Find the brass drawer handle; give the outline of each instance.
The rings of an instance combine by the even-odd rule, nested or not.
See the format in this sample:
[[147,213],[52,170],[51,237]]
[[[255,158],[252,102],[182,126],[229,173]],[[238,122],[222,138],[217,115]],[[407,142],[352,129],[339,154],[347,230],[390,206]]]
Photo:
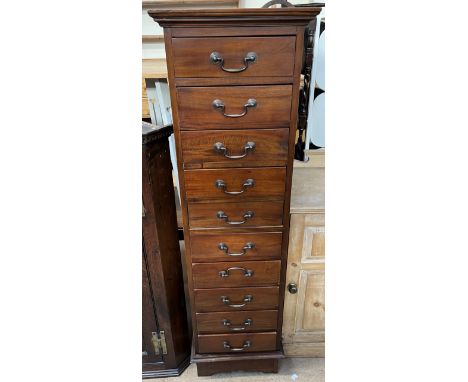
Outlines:
[[244,146],[244,154],[238,155],[229,155],[229,151],[227,147],[225,147],[223,143],[217,141],[214,145],[214,150],[219,153],[222,153],[226,158],[233,159],[239,159],[243,158],[248,154],[249,150],[254,150],[256,146],[255,142],[247,142]]
[[247,250],[252,249],[256,246],[254,245],[256,244],[250,242],[246,243],[242,250],[242,252],[238,253],[229,253],[229,247],[224,243],[219,243],[217,248],[225,252],[226,255],[231,256],[241,256],[246,254]]
[[232,270],[233,271],[238,271],[236,270],[242,271],[244,272],[244,276],[247,277],[252,277],[255,271],[240,267],[234,266],[236,267],[231,267],[225,270],[219,271],[219,276],[223,278],[231,276],[230,275]]
[[232,118],[236,118],[244,116],[247,114],[249,108],[253,108],[257,106],[257,101],[254,99],[248,99],[246,103],[244,105],[244,110],[245,111],[240,114],[226,114],[225,111],[225,107],[224,102],[218,99],[215,99],[212,103],[213,107],[220,110],[222,114],[226,117]]
[[229,217],[226,215],[224,211],[218,211],[217,214],[217,218],[220,219],[224,220],[227,224],[234,225],[238,225],[246,223],[248,219],[250,219],[254,216],[254,212],[252,211],[248,211],[243,215],[244,219],[245,220],[239,221],[229,221]]
[[242,302],[236,303],[231,303],[230,299],[226,296],[221,296],[221,300],[223,304],[230,306],[228,307],[236,308],[240,308],[245,306],[245,305],[253,300],[253,296],[251,295],[245,295],[243,300],[243,304]]
[[234,195],[238,195],[243,193],[248,190],[247,189],[252,187],[255,185],[255,181],[253,179],[249,179],[245,180],[242,186],[242,190],[238,191],[227,191],[227,186],[225,181],[220,179],[219,179],[215,181],[215,185],[218,189],[222,189],[223,190],[225,194]]
[[223,319],[222,324],[225,326],[229,327],[231,331],[241,331],[245,330],[247,326],[251,326],[253,324],[253,320],[249,318],[244,321],[243,326],[231,326],[231,322],[229,320],[225,319]]
[[255,63],[257,59],[257,54],[254,52],[248,52],[244,58],[244,67],[231,69],[229,68],[225,68],[224,65],[224,59],[220,53],[218,52],[212,52],[210,55],[210,59],[212,63],[212,64],[219,65],[223,71],[230,73],[238,73],[246,70],[248,67],[250,63]]
[[249,340],[245,340],[243,346],[239,348],[232,347],[227,340],[223,342],[223,347],[232,351],[242,351],[250,347],[251,347],[251,341]]

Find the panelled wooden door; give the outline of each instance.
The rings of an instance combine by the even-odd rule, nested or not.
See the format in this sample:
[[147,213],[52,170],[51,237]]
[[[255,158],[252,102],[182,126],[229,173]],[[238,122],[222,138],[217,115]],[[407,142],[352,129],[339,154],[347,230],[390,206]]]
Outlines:
[[325,341],[325,260],[325,232],[324,225],[325,216],[323,212],[319,213],[291,214],[289,250],[286,281],[287,289],[285,296],[283,330],[283,341],[284,351],[287,356],[324,357]]
[[149,364],[153,365],[158,364],[163,364],[164,362],[160,350],[156,354],[157,347],[156,349],[153,343],[153,333],[157,333],[159,330],[158,320],[156,312],[156,301],[155,301],[150,280],[148,273],[145,248],[143,244],[142,259],[142,311],[143,319],[142,324],[143,328],[142,349],[142,356],[143,364]]

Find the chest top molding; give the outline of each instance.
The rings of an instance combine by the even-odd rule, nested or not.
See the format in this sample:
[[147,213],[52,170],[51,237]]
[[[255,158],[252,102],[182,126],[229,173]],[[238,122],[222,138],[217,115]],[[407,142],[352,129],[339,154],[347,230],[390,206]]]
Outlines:
[[242,25],[271,26],[286,25],[295,25],[299,26],[306,25],[311,21],[311,19],[320,13],[321,8],[308,7],[306,8],[293,8],[268,8],[222,9],[182,10],[149,10],[148,14],[163,27],[211,26]]

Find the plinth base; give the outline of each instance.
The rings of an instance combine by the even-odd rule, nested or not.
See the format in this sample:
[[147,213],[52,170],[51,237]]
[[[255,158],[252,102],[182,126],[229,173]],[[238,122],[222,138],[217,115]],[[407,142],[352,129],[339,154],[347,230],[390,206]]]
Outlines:
[[251,362],[241,361],[221,361],[209,363],[197,363],[197,370],[198,376],[210,376],[217,373],[237,371],[249,371],[271,373],[278,373],[278,359],[265,359],[263,360],[252,360]]

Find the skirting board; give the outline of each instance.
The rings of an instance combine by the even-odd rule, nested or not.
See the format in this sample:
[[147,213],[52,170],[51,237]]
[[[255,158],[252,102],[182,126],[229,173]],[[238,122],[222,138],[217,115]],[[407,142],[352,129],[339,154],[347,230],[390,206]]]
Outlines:
[[286,357],[306,357],[321,358],[325,357],[325,343],[297,343],[295,344],[283,344],[284,353]]

